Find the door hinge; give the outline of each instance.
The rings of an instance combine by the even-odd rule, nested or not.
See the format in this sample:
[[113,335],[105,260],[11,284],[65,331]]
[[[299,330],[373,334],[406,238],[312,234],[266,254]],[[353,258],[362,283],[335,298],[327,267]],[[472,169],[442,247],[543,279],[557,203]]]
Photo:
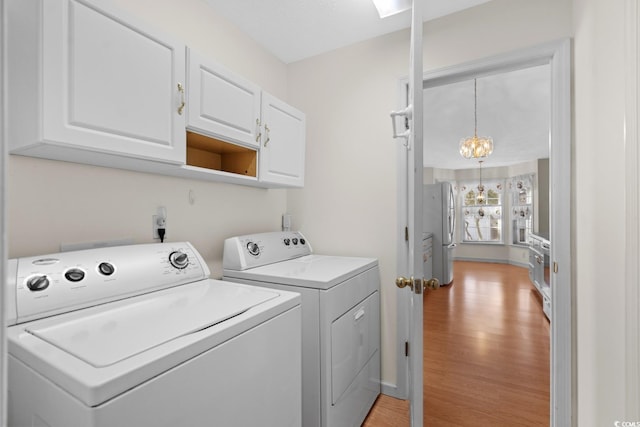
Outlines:
[[409,355],[409,342],[407,341],[405,341],[405,357],[408,357]]
[[408,227],[405,227],[405,241],[409,241],[409,232]]

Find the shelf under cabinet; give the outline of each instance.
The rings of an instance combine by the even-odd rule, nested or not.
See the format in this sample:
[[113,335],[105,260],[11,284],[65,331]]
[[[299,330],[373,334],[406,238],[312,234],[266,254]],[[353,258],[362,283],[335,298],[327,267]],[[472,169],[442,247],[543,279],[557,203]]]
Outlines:
[[257,151],[253,149],[248,148],[229,143],[207,136],[187,131],[187,142],[186,165],[191,166],[257,178]]

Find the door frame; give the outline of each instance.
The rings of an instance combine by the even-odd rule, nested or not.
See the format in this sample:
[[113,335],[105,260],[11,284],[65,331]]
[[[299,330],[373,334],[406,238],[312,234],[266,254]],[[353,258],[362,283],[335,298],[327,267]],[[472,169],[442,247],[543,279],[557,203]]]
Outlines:
[[640,8],[635,0],[626,0],[625,5],[625,109],[625,172],[627,176],[625,191],[625,227],[626,231],[625,248],[626,257],[625,262],[626,339],[625,352],[626,360],[625,419],[630,420],[640,419],[640,370],[637,364],[640,359],[640,292],[637,287],[640,280],[640,229],[638,222],[640,215],[640,175],[637,170],[640,165],[640,152],[638,148],[639,131],[640,89],[640,57],[638,53],[640,46]]
[[[0,279],[0,301],[6,301],[5,296],[6,292],[5,287],[7,251],[6,214],[7,175],[6,126],[4,126],[5,98],[5,77],[4,73],[5,57],[5,27],[4,23],[5,9],[4,0],[0,0],[0,23],[2,23],[0,34]],[[0,426],[5,426],[7,422],[7,367],[6,312],[4,304],[0,304]]]
[[[572,187],[571,158],[572,147],[571,120],[571,39],[566,38],[511,52],[423,73],[423,88],[431,87],[484,76],[549,63],[551,76],[550,159],[550,190],[551,210],[550,214],[551,262],[557,269],[552,268],[551,281],[552,297],[551,352],[550,369],[551,379],[550,426],[570,426],[575,418],[574,396],[575,392],[575,346],[574,313],[572,305],[574,291],[571,240],[571,213]],[[405,342],[410,342],[408,327],[409,323],[410,295],[406,293],[397,293],[397,332],[396,361],[397,371],[396,396],[406,398],[408,387],[408,362],[405,356]],[[402,147],[398,147],[398,196],[404,195],[403,180],[406,175],[406,161]],[[399,80],[398,108],[406,106],[406,95],[407,77]],[[406,265],[408,254],[404,245],[397,244],[397,265]],[[405,204],[398,203],[397,219],[406,218]],[[397,227],[397,233],[404,233],[404,225]]]

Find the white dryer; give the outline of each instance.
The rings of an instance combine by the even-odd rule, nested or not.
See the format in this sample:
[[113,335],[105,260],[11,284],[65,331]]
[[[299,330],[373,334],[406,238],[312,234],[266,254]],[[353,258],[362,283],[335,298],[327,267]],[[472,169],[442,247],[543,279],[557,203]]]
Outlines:
[[380,280],[378,262],[373,258],[345,257],[312,254],[311,246],[300,232],[272,232],[228,238],[224,244],[223,267],[223,279],[274,289],[299,292],[302,297],[302,353],[303,381],[302,392],[303,426],[308,427],[343,427],[360,426],[380,392]]
[[9,260],[8,301],[9,316],[8,339],[8,423],[12,426],[87,427],[142,426],[301,426],[301,408],[300,295],[208,279],[209,269],[190,243],[165,243],[104,248]]

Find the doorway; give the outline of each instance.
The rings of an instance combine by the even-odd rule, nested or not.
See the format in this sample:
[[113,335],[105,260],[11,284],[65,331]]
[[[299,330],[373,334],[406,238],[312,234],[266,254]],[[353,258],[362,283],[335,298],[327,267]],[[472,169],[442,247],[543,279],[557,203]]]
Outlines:
[[[437,87],[540,66],[547,66],[549,79],[549,131],[548,135],[549,167],[549,237],[552,243],[550,254],[551,276],[551,306],[550,361],[551,385],[550,426],[570,425],[571,419],[572,373],[571,358],[572,350],[571,273],[570,228],[571,139],[570,130],[570,40],[561,40],[507,54],[424,74],[424,88]],[[410,341],[406,331],[406,319],[402,319],[407,307],[406,299],[399,293],[398,326],[399,342],[404,335]],[[402,391],[406,362],[398,350],[398,389]],[[426,158],[437,154],[426,146],[424,152]],[[513,246],[502,241],[501,245],[509,248]],[[469,132],[466,125],[464,134]],[[496,140],[496,151],[499,144]],[[457,146],[457,138],[453,143]]]

